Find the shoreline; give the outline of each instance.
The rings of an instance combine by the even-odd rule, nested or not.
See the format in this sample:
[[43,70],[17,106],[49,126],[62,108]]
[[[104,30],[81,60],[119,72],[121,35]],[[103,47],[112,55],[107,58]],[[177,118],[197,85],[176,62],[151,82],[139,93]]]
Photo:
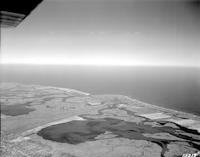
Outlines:
[[[38,84],[29,84],[25,83],[11,82],[0,82],[0,87],[2,83],[3,84],[13,84],[18,85],[22,84],[20,85],[36,86],[40,86],[44,88],[49,88],[62,90],[63,91],[74,92],[85,95],[85,96],[100,95],[119,95],[117,94],[93,94],[81,91],[82,90],[78,90],[69,88],[65,88],[54,86],[49,86]],[[149,106],[153,106],[155,108],[161,109],[161,110],[173,112],[182,114],[186,114],[186,115],[198,118],[200,118],[200,116],[193,113],[181,111],[175,109],[167,108],[162,106],[158,106],[153,104],[151,104],[147,102],[142,101],[138,99],[136,99],[132,96],[123,95],[119,94],[121,96],[125,97],[130,100],[133,101],[137,101],[138,103],[142,103],[144,105]]]
[[145,105],[149,106],[153,106],[153,107],[165,110],[169,110],[171,112],[175,112],[183,114],[185,114],[195,117],[200,118],[200,116],[190,112],[179,111],[179,110],[168,108],[161,106],[159,106],[152,104],[142,101],[141,101],[137,99],[135,99],[129,96],[124,96],[126,97],[132,99],[130,100],[135,100],[139,102],[139,103],[143,103]]

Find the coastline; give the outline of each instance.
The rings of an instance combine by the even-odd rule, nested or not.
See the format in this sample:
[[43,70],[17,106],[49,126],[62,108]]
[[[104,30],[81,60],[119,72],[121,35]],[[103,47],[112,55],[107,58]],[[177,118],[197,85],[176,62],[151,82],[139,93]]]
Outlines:
[[[78,151],[83,150],[82,154],[86,145],[91,150],[89,143],[98,147],[98,143],[105,144],[106,149],[108,145],[106,143],[110,140],[114,142],[110,145],[110,148],[115,146],[119,142],[124,150],[128,146],[121,140],[124,140],[131,144],[131,150],[134,148],[138,150],[137,143],[142,141],[141,147],[146,146],[148,141],[148,147],[158,151],[158,156],[164,156],[169,153],[175,154],[173,150],[177,150],[179,154],[184,153],[179,149],[186,149],[192,152],[199,149],[200,121],[200,117],[187,113],[157,106],[124,95],[110,94],[91,94],[77,90],[57,87],[36,85],[29,84],[29,85],[13,83],[1,84],[0,82],[0,87],[2,95],[1,100],[2,104],[8,107],[7,109],[11,111],[17,112],[16,107],[21,111],[19,107],[25,105],[22,112],[14,116],[8,113],[0,115],[5,117],[1,119],[2,128],[1,132],[4,139],[5,149],[12,147],[14,149],[7,151],[10,152],[16,151],[31,152],[32,146],[43,150],[47,147],[51,147],[55,148],[62,147],[63,151],[72,150],[65,148],[72,147]],[[35,109],[29,113],[23,113],[28,109]],[[63,138],[64,134],[68,138]],[[99,149],[94,148],[94,152]],[[32,150],[34,155],[36,150]],[[40,146],[41,142],[45,145]],[[88,134],[90,138],[87,140]],[[9,146],[5,145],[9,142]],[[24,143],[24,147],[20,146]],[[140,153],[144,150],[139,150]],[[58,153],[63,152],[59,150]],[[96,130],[98,132],[92,132]]]
[[[38,84],[30,84],[14,82],[0,82],[0,87],[3,84],[13,84],[17,85],[34,86],[41,86],[42,88],[46,88],[57,89],[68,92],[74,92],[82,95],[89,96],[95,95],[97,94],[93,94],[86,92],[82,92],[84,91],[69,88],[65,88],[54,86],[49,86]],[[150,106],[154,106],[152,107],[167,111],[172,112],[174,112],[188,115],[194,117],[200,118],[200,116],[189,112],[186,112],[173,109],[165,107],[152,104],[151,104],[147,102],[142,101],[138,99],[136,99],[132,96],[128,96],[119,94],[120,96],[125,97],[130,100],[133,101],[137,101],[138,103],[142,103],[143,105]],[[110,94],[106,94],[104,95],[108,95]],[[114,95],[113,93],[112,95]]]
[[[159,106],[147,103],[131,97],[124,95],[111,95],[114,96],[119,96],[123,98],[123,97],[129,100],[131,101],[129,102],[134,102],[137,104],[139,104],[145,107],[140,107],[143,108],[147,107],[148,110],[148,107],[151,111],[153,108],[153,111],[154,112],[146,110],[148,111],[142,113],[138,113],[139,116],[147,118],[151,120],[159,120],[178,124],[189,129],[195,130],[198,132],[200,132],[200,116],[190,113],[179,111],[172,109]],[[58,90],[65,91],[70,93],[71,92],[74,94],[78,94],[78,95],[74,97],[79,97],[80,95],[88,97],[91,96],[109,96],[109,94],[101,95],[103,94],[99,95],[92,94],[78,90],[66,88],[57,87],[53,86],[45,86],[34,84],[25,84],[9,82],[2,82],[1,81],[0,86],[5,85],[12,85],[10,86],[14,85],[14,87],[13,88],[19,85],[26,87],[31,87],[29,88],[37,87],[38,89],[47,90]]]

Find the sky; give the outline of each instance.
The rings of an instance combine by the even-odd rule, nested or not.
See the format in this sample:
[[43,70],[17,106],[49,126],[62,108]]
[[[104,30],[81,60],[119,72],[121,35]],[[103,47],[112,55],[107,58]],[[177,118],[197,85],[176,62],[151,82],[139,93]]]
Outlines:
[[190,1],[173,0],[156,0],[79,0],[44,0],[18,27],[10,29],[1,29],[1,63],[8,64],[52,64],[87,65],[103,65],[126,66],[142,65],[149,66],[153,65],[158,66],[200,66],[200,7]]

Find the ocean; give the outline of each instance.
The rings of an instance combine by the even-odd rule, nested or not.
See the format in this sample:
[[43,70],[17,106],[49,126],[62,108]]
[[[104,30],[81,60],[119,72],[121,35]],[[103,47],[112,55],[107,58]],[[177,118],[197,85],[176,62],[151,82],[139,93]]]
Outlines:
[[188,67],[134,67],[90,66],[74,66],[52,65],[1,65],[0,74],[1,82],[15,82],[27,84],[32,84],[47,85],[65,88],[70,88],[79,90],[93,94],[118,94],[125,95],[144,102],[164,107],[195,114],[200,116],[200,68]]

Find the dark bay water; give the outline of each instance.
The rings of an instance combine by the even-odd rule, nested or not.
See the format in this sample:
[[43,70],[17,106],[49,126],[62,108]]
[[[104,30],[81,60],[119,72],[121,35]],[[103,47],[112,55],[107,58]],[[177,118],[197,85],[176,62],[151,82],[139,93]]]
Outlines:
[[[162,149],[161,153],[161,157],[164,157],[164,155],[167,149],[167,144],[171,143],[172,142],[180,142],[181,140],[180,141],[175,139],[173,140],[161,138],[156,138],[152,137],[144,136],[144,134],[148,134],[163,133],[163,132],[182,139],[186,141],[189,140],[193,141],[193,142],[189,142],[189,146],[190,145],[194,148],[199,148],[198,144],[192,143],[195,141],[199,141],[200,140],[196,140],[191,137],[180,134],[180,131],[185,131],[180,128],[175,129],[171,127],[164,126],[160,127],[151,127],[150,125],[146,125],[142,123],[137,124],[137,123],[125,121],[119,119],[109,118],[103,118],[101,119],[87,119],[83,121],[80,121],[76,120],[65,123],[58,124],[50,126],[47,127],[40,130],[37,134],[45,139],[62,143],[76,144],[83,143],[87,141],[95,141],[98,136],[105,133],[106,132],[110,132],[116,136],[117,137],[121,137],[130,139],[141,140],[145,140],[159,145]],[[150,122],[152,122],[146,119],[145,121]],[[195,134],[199,135],[196,131]]]
[[55,86],[59,87],[76,89],[94,94],[121,94],[129,96],[140,100],[149,103],[174,109],[192,113],[200,115],[200,68],[172,67],[100,67],[96,66],[92,67],[88,66],[58,66],[44,65],[46,66],[38,65],[1,65],[1,71],[0,73],[1,81],[12,82],[16,82],[28,84],[35,84]]
[[6,115],[13,116],[24,115],[29,113],[33,111],[34,111],[36,110],[32,108],[28,108],[26,104],[21,104],[19,105],[1,105],[1,110],[0,108],[1,113]]

